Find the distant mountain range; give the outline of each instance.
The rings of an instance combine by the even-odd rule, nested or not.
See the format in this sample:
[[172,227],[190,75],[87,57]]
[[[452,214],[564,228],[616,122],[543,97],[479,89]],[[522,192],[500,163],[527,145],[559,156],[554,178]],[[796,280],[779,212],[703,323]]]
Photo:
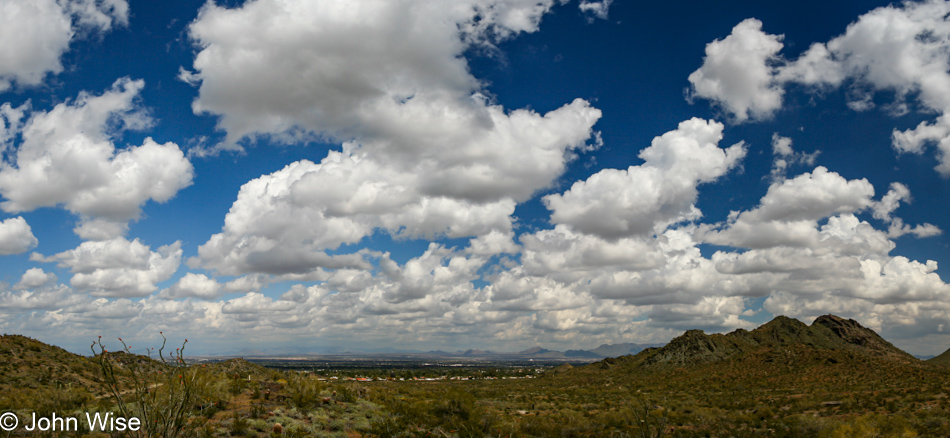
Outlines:
[[[600,362],[604,367],[616,362],[635,363],[639,367],[677,367],[733,361],[743,357],[759,355],[794,355],[793,350],[825,352],[828,360],[836,360],[838,356],[846,358],[866,358],[911,364],[950,365],[950,350],[927,360],[921,360],[901,350],[858,322],[832,315],[818,317],[810,326],[795,319],[781,316],[751,331],[739,329],[727,334],[706,334],[701,330],[690,330],[666,344],[604,344],[594,349],[561,351],[545,349],[539,346],[516,352],[501,352],[474,349],[453,351],[406,351],[391,349],[379,352],[336,352],[317,355],[297,352],[243,351],[241,356],[248,358],[292,358],[306,360],[324,356],[359,358],[377,357],[409,360],[466,361],[501,361]],[[50,352],[42,356],[54,356],[59,363],[65,351],[21,336],[7,335],[0,338],[0,348],[13,341],[30,343]],[[72,354],[65,354],[70,357],[80,358]]]
[[572,350],[562,351],[545,349],[539,346],[516,352],[504,352],[476,349],[449,351],[437,350],[429,351],[388,349],[364,351],[353,351],[329,350],[316,353],[300,350],[275,349],[271,350],[257,350],[245,349],[234,355],[220,355],[217,357],[273,358],[285,358],[292,357],[304,359],[318,357],[389,358],[397,357],[408,358],[442,360],[457,359],[494,361],[499,360],[540,360],[578,362],[587,362],[612,357],[636,354],[646,349],[660,347],[666,344],[648,344],[623,343],[619,344],[603,344],[596,348],[588,350]]
[[539,346],[517,352],[495,352],[487,350],[474,350],[458,351],[454,353],[439,351],[431,351],[427,354],[448,357],[485,358],[495,359],[504,357],[508,358],[564,360],[594,360],[612,357],[637,354],[646,349],[660,347],[666,344],[645,344],[623,343],[621,344],[603,344],[595,349],[587,350],[573,350],[561,351],[545,349]]
[[303,359],[324,356],[363,358],[390,358],[446,360],[457,359],[481,361],[536,360],[559,362],[588,362],[624,356],[636,356],[647,365],[657,364],[682,365],[725,360],[762,348],[774,349],[788,345],[799,345],[820,349],[842,351],[904,361],[924,361],[934,364],[950,364],[950,350],[934,357],[915,357],[897,348],[869,329],[856,322],[833,315],[826,315],[818,318],[809,326],[795,319],[781,316],[751,331],[739,329],[727,334],[706,334],[701,330],[689,330],[667,344],[639,344],[633,343],[603,344],[594,349],[558,351],[538,346],[517,352],[504,352],[476,349],[449,351],[437,350],[431,351],[387,349],[366,351],[353,351],[329,350],[316,353],[298,350],[244,350],[235,355],[222,355],[218,357],[272,358],[295,357]]

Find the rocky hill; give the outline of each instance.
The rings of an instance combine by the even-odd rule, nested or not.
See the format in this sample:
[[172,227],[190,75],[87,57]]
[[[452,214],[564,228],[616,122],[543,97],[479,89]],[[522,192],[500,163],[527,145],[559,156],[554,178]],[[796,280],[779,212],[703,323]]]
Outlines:
[[789,346],[802,346],[814,349],[846,352],[902,362],[919,362],[916,358],[892,345],[872,330],[864,327],[854,320],[846,320],[834,315],[826,315],[818,318],[809,326],[795,319],[781,316],[751,331],[740,329],[727,334],[706,334],[700,330],[690,330],[678,337],[662,348],[647,350],[637,355],[646,366],[674,365],[679,366],[709,363],[730,359],[764,349],[774,350]]

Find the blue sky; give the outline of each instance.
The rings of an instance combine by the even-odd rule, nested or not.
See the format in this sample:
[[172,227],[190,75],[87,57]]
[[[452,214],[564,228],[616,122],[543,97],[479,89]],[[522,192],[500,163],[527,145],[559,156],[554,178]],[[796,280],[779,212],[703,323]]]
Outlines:
[[758,2],[641,4],[621,1],[501,0],[163,2],[11,0],[0,5],[0,332],[21,333],[80,352],[98,335],[148,346],[160,331],[188,339],[197,354],[252,350],[456,349],[591,348],[606,342],[664,342],[690,328],[718,331],[751,328],[779,313],[808,321],[827,312],[856,319],[914,354],[936,354],[949,347],[950,297],[947,271],[950,155],[950,27],[948,2]]

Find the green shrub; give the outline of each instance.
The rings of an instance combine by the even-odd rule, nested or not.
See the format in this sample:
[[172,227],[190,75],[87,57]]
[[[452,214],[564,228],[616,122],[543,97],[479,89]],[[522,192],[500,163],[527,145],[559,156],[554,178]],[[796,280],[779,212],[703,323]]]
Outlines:
[[321,393],[325,388],[325,384],[302,374],[294,373],[290,378],[288,384],[289,400],[292,405],[303,410],[308,410],[317,406],[321,401]]

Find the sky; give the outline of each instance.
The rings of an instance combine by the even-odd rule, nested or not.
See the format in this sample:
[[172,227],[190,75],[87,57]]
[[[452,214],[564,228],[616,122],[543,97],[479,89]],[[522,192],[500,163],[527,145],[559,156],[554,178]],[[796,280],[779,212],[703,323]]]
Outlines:
[[751,329],[779,314],[810,321],[826,313],[855,319],[912,354],[938,354],[950,347],[950,23],[950,1],[881,2],[635,2],[619,0],[252,0],[244,1],[0,0],[0,332],[24,334],[82,354],[93,340],[123,338],[137,351],[158,345],[160,331],[175,343],[188,337],[191,354],[466,349],[516,351],[538,345],[552,349],[590,349],[604,343],[663,343],[693,327],[712,332]]

